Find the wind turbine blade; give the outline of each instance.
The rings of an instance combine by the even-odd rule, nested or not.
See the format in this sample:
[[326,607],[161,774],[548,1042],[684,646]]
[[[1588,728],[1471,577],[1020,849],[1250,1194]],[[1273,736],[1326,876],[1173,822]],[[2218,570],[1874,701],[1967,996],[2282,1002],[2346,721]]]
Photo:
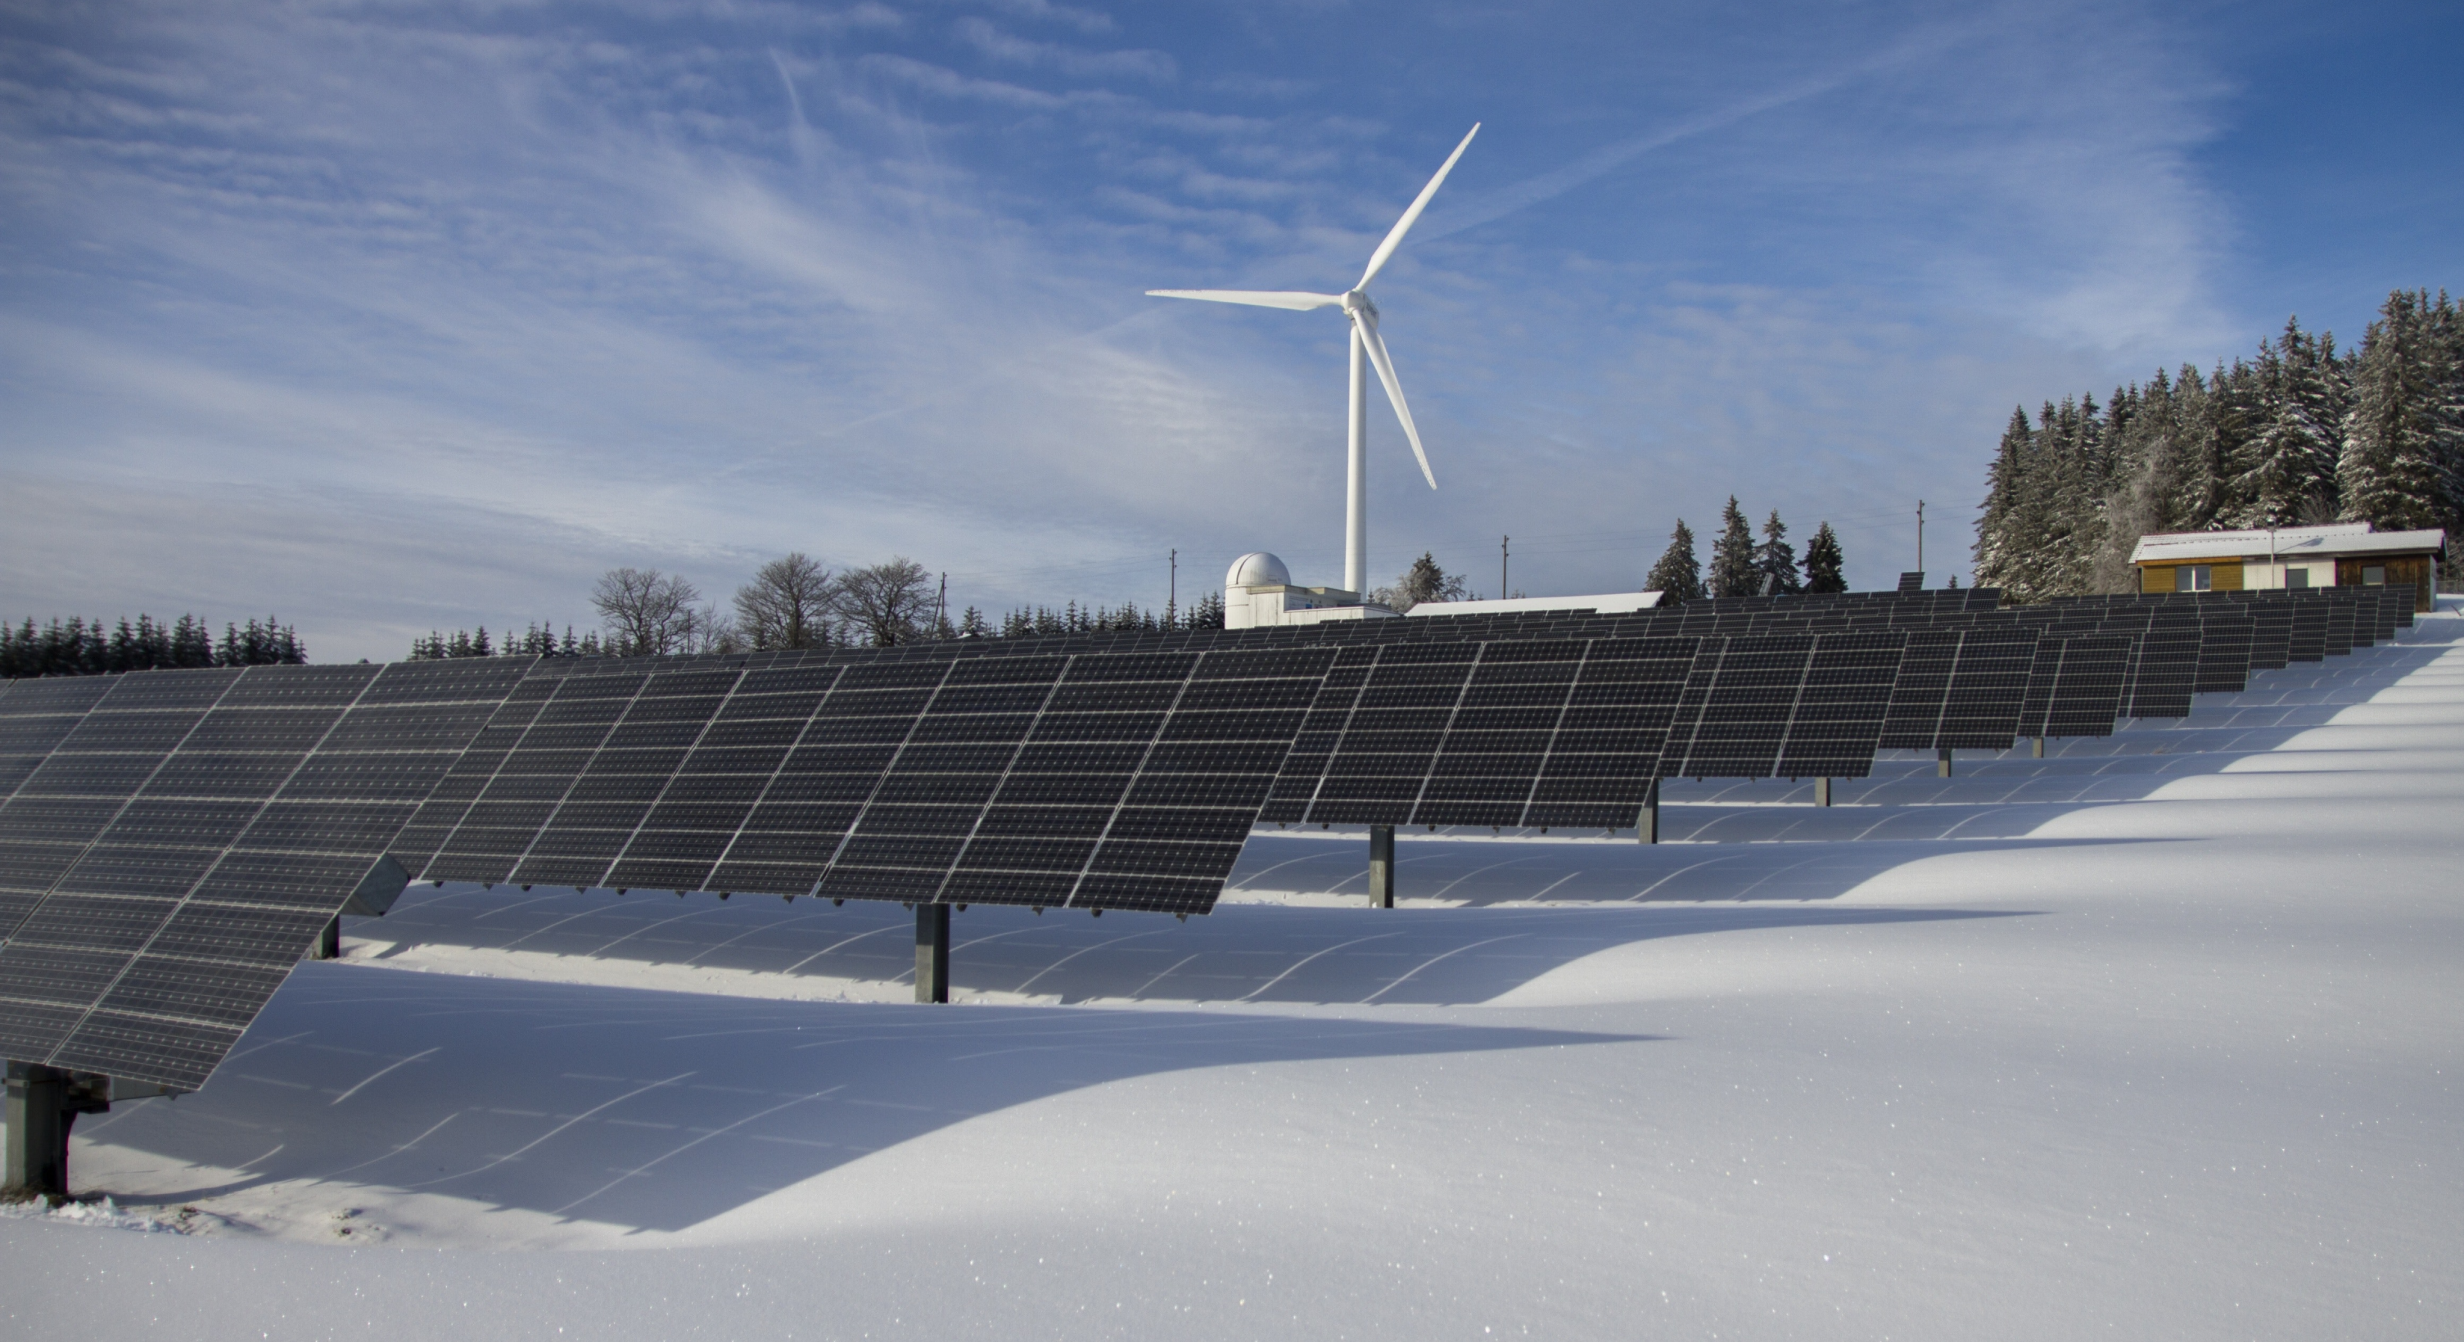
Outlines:
[[1146,291],[1149,296],[1218,302],[1302,311],[1342,306],[1343,296],[1293,291],[1160,290]]
[[1408,208],[1373,254],[1356,289],[1365,289],[1397,248],[1479,130],[1481,123],[1476,123]]
[[1363,340],[1366,351],[1376,370],[1431,490],[1438,488],[1389,355],[1379,333],[1374,317],[1355,310],[1354,319]]

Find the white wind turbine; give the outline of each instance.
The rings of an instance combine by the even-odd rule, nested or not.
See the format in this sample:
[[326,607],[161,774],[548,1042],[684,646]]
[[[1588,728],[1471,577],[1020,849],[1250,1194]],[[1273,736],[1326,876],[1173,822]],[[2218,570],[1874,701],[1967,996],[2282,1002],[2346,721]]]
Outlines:
[[1476,123],[1399,219],[1374,252],[1359,282],[1349,291],[1340,295],[1292,291],[1156,290],[1148,295],[1307,311],[1327,307],[1342,307],[1351,324],[1349,363],[1349,466],[1344,587],[1355,593],[1365,592],[1367,557],[1366,524],[1366,404],[1364,358],[1373,363],[1427,481],[1434,491],[1434,477],[1390,358],[1378,331],[1378,312],[1365,290],[1405,237],[1481,127]]

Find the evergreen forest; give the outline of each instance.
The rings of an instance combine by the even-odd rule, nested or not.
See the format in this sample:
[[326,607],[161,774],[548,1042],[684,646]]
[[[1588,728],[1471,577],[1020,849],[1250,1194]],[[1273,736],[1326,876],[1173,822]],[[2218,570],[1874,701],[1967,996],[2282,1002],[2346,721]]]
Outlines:
[[2447,581],[2456,580],[2456,536],[2464,519],[2464,316],[2448,296],[2417,290],[2392,292],[2356,349],[2339,350],[2332,334],[2306,332],[2296,319],[2249,357],[2203,371],[2191,364],[2115,390],[2102,406],[2088,393],[2043,405],[2035,418],[2016,408],[1992,462],[1974,546],[1974,580],[2021,600],[2132,590],[2130,554],[2142,534],[2367,521],[2380,531],[2444,528],[2450,535]]
[[31,616],[14,628],[0,625],[0,678],[106,674],[145,669],[246,666],[264,664],[305,664],[308,656],[294,629],[274,619],[247,621],[244,626],[227,624],[219,641],[205,622],[189,614],[167,624],[141,614],[133,624],[123,617],[114,628],[99,619],[54,619],[40,628]]

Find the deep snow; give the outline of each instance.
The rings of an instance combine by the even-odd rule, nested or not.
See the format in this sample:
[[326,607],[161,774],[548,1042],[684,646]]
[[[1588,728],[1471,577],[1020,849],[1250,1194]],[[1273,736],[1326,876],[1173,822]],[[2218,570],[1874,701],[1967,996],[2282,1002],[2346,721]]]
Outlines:
[[2464,624],[2451,604],[2393,645],[2257,677],[2242,696],[2202,696],[2192,718],[1933,772],[1931,759],[1893,758],[1826,812],[1789,784],[1671,784],[1661,846],[1566,836],[1404,835],[1398,911],[1361,908],[1365,846],[1355,834],[1261,833],[1216,914],[1191,921],[974,908],[956,917],[955,1006],[912,1005],[910,917],[897,907],[451,887],[412,891],[387,919],[351,923],[347,962],[303,965],[203,1093],[80,1121],[71,1176],[113,1207],[0,1220],[0,1318],[11,1336],[144,1329],[157,1336],[1190,1336],[2447,1337],[2464,1296],[2458,860],[2464,845]]

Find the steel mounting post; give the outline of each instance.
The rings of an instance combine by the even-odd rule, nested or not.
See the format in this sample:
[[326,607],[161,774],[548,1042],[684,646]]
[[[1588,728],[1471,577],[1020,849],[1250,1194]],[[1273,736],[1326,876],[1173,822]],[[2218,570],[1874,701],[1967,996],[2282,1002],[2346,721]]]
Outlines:
[[0,1171],[0,1194],[67,1198],[69,1135],[77,1114],[104,1112],[109,1109],[109,1078],[12,1060],[7,1063],[5,1118],[6,1127],[4,1171]]
[[949,997],[950,905],[942,903],[918,903],[916,907],[916,1002],[947,1004]]
[[1832,779],[1826,776],[1815,779],[1815,806],[1828,808],[1833,804],[1832,789]]
[[1942,746],[1938,748],[1937,761],[1937,776],[1943,778],[1949,778],[1953,776],[1953,761],[1952,748],[1948,746]]
[[1370,901],[1373,907],[1390,909],[1394,907],[1394,866],[1395,828],[1388,824],[1372,824],[1369,831],[1369,873],[1368,877]]
[[1660,780],[1655,776],[1649,783],[1645,799],[1638,818],[1638,843],[1657,844],[1659,839]]

